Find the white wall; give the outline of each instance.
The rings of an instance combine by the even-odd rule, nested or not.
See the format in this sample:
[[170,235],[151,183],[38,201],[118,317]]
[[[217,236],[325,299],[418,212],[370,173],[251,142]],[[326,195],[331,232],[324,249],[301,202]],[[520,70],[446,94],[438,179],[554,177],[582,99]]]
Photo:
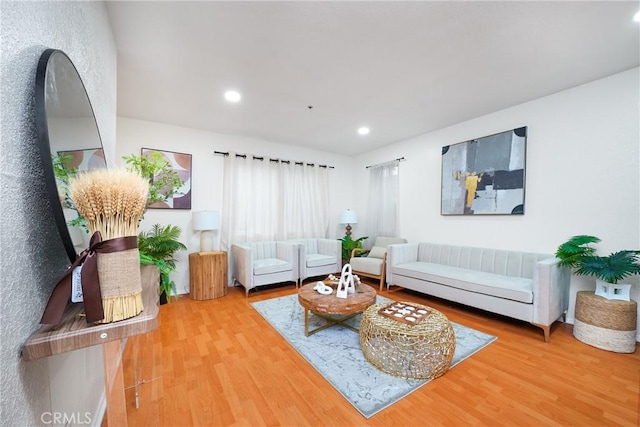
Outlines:
[[[639,72],[637,68],[619,74],[404,141],[356,157],[353,162],[356,173],[354,199],[362,220],[366,221],[368,174],[365,166],[404,156],[407,161],[400,163],[400,234],[411,241],[424,241],[547,253],[554,253],[559,244],[575,234],[590,234],[600,237],[599,253],[606,254],[616,250],[640,248]],[[440,216],[441,147],[522,126],[528,126],[526,170],[525,214],[510,216]],[[573,323],[576,291],[595,288],[594,279],[572,276],[568,320]],[[640,301],[640,286],[633,286],[632,298]]]
[[[20,358],[20,351],[24,343],[39,327],[40,318],[53,288],[70,264],[57,230],[48,201],[39,155],[34,102],[35,75],[39,57],[46,48],[60,48],[71,58],[84,83],[93,106],[107,156],[113,157],[115,153],[116,69],[116,49],[104,4],[99,2],[4,2],[0,3],[1,78],[0,151],[2,155],[1,183],[5,200],[0,209],[0,294],[1,361],[0,378],[0,424],[15,426],[40,425],[49,420],[47,413],[58,411],[71,416],[75,407],[69,407],[57,397],[84,402],[92,422],[99,424],[101,414],[96,413],[102,393],[101,380],[74,376],[79,370],[102,373],[102,356],[100,351],[80,350],[74,354],[26,362]],[[85,365],[79,367],[72,362],[79,360]],[[60,379],[50,385],[52,377]]]
[[[214,151],[244,153],[267,157],[319,163],[334,166],[331,173],[331,192],[332,196],[330,229],[334,232],[329,236],[338,238],[344,235],[344,229],[337,223],[341,211],[352,206],[350,199],[352,192],[352,171],[349,158],[345,156],[262,140],[210,132],[127,118],[119,117],[117,121],[117,156],[120,160],[124,155],[133,154],[139,155],[141,147],[192,154],[192,210],[148,209],[140,229],[146,232],[154,223],[178,225],[182,230],[181,241],[188,247],[187,251],[177,252],[177,270],[172,276],[179,293],[188,293],[189,286],[188,254],[200,250],[200,235],[192,230],[191,212],[202,210],[222,210],[222,198],[223,156],[214,156]],[[219,232],[215,232],[216,242],[215,248],[219,248]]]

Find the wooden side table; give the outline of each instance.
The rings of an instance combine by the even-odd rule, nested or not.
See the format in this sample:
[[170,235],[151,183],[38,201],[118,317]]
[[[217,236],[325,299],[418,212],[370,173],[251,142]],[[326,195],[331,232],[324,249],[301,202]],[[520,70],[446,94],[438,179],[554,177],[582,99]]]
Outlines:
[[190,284],[190,297],[195,300],[206,300],[218,298],[226,295],[228,291],[227,278],[227,252],[221,251],[214,251],[210,252],[204,252],[190,253],[189,258]]
[[637,301],[610,300],[596,295],[591,291],[579,291],[577,294],[573,334],[576,339],[589,345],[606,350],[621,353],[634,353],[636,348]]

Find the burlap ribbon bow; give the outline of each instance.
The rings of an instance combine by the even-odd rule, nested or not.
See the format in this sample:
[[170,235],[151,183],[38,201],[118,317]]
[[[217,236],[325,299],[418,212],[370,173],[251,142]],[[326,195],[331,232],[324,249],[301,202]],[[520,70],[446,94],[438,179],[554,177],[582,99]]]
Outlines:
[[100,232],[96,231],[91,237],[89,247],[80,254],[64,276],[56,285],[50,297],[42,317],[40,323],[58,325],[61,321],[66,307],[70,299],[72,287],[72,274],[75,267],[82,265],[81,281],[85,311],[87,323],[92,323],[104,319],[104,314],[97,263],[97,253],[112,253],[137,248],[137,236],[121,237],[103,241]]

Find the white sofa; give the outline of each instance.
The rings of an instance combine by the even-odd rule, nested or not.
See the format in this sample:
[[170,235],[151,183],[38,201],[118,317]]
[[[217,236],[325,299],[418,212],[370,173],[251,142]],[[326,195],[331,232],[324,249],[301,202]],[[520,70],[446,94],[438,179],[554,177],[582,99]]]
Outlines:
[[341,272],[342,266],[342,250],[341,241],[335,239],[315,238],[308,238],[306,239],[298,239],[290,241],[299,245],[299,281],[301,284],[303,280],[309,277],[313,277]]
[[388,248],[387,271],[387,283],[409,289],[531,323],[543,329],[545,342],[549,342],[550,326],[567,312],[568,302],[569,270],[557,266],[557,260],[552,255],[426,243],[391,244]]
[[232,245],[232,252],[234,267],[234,279],[245,287],[247,297],[250,290],[258,286],[289,281],[295,282],[297,287],[299,274],[298,251],[298,243],[282,241],[264,241],[262,242],[251,242]]

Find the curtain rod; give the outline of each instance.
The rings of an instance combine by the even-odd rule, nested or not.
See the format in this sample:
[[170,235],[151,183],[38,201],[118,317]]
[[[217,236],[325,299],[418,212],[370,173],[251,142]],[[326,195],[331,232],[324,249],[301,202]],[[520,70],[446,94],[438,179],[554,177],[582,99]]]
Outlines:
[[[290,164],[311,166],[311,167],[315,166],[315,163],[308,163],[300,161],[293,161],[289,160],[277,159],[268,158],[269,162],[279,163]],[[237,154],[236,152],[235,156],[247,159],[246,158],[250,156],[255,160],[265,161],[265,157],[261,156],[250,155],[244,154]],[[226,157],[231,153],[227,152],[214,151],[214,155],[220,155]],[[334,166],[330,166],[326,165],[318,164],[318,167],[325,168],[334,169]]]
[[384,162],[377,164],[366,166],[366,168],[378,167],[382,166],[396,162],[404,161],[406,160],[405,157],[401,157],[399,158],[385,162]]

